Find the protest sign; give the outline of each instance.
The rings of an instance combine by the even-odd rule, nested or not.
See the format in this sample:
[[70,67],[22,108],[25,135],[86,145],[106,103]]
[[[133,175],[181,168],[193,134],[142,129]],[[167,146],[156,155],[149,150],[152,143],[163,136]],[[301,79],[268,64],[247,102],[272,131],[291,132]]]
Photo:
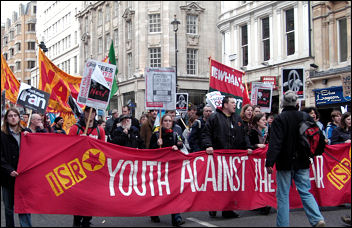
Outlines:
[[112,85],[115,75],[116,66],[106,63],[93,60],[88,60],[85,65],[84,74],[81,82],[80,89],[77,102],[88,106],[98,108],[96,109],[101,109],[105,110],[109,103],[110,97],[110,93]]
[[[15,213],[21,213],[82,215],[87,216],[148,216],[197,211],[250,210],[266,206],[276,207],[276,170],[271,174],[266,173],[265,162],[267,147],[256,149],[249,155],[246,150],[215,150],[213,156],[201,151],[186,155],[179,151],[173,151],[171,147],[158,149],[147,149],[143,150],[118,146],[88,137],[33,133],[22,138],[18,168],[19,175],[16,179],[15,192]],[[311,191],[320,206],[334,206],[351,202],[351,172],[350,144],[327,145],[325,150],[334,156],[334,160],[325,153],[321,156],[313,157],[310,171]],[[290,194],[290,208],[296,208],[303,207],[297,191],[293,184]]]
[[49,101],[50,94],[43,91],[37,89],[25,83],[22,83],[21,82],[17,100],[17,104],[21,105],[25,108],[27,108],[37,112],[45,114]]
[[188,93],[176,93],[176,110],[179,112],[186,112],[188,109]]
[[207,94],[206,95],[206,102],[211,106],[213,111],[214,111],[218,108],[221,108],[222,106],[222,101],[224,96],[218,91],[214,91]]
[[155,109],[176,110],[176,76],[174,68],[156,68],[146,67],[145,72],[146,89],[145,92],[145,105],[146,109]]
[[269,113],[271,112],[272,94],[272,85],[268,83],[256,82],[252,82],[251,95],[251,103],[254,105],[259,105],[261,109],[261,112]]
[[298,99],[305,99],[305,89],[304,82],[305,84],[304,73],[304,69],[302,68],[298,68],[296,69],[282,69],[282,84],[281,88],[282,94],[283,96],[286,92],[286,91],[290,90],[294,91],[298,95]]

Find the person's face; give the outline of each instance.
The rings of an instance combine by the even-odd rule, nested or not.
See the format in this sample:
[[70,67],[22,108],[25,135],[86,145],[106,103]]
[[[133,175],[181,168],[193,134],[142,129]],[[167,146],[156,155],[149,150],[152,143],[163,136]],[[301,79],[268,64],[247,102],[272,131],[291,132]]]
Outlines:
[[196,110],[189,110],[188,113],[189,117],[191,117],[195,115],[196,114]]
[[140,120],[141,126],[143,124],[147,121],[147,117],[143,116],[143,118],[142,116]]
[[170,129],[172,128],[172,124],[173,122],[170,116],[166,116],[163,120],[162,125],[162,127],[166,129]]
[[105,129],[106,125],[106,122],[103,122],[101,125],[101,127]]
[[212,110],[211,107],[205,107],[203,111],[203,117],[206,119],[208,119],[211,114],[212,114]]
[[253,108],[251,107],[249,107],[245,110],[244,114],[247,119],[251,119],[251,118],[253,114]]
[[231,112],[231,114],[235,112],[236,108],[236,103],[234,98],[230,98],[227,104],[225,103],[224,107],[226,111],[227,110],[230,114]]
[[254,116],[261,113],[261,112],[260,108],[256,107],[253,112],[254,114]]
[[315,120],[313,121],[317,121],[316,114],[314,110],[313,109],[310,113],[309,111],[309,115]]
[[267,122],[269,125],[273,122],[274,118],[273,117],[269,117],[267,121]]
[[8,115],[7,116],[7,121],[11,127],[14,127],[19,123],[20,119],[19,115],[16,113],[12,111],[9,111]]
[[259,127],[264,128],[266,127],[266,123],[267,123],[265,116],[263,116],[257,123]]
[[122,114],[125,115],[129,115],[129,111],[128,108],[124,107],[123,109],[122,107]]
[[[95,119],[96,113],[93,109],[90,117],[90,122],[89,120],[90,123]],[[89,110],[88,110],[84,112],[85,116],[85,120],[87,121],[89,116]]]
[[33,114],[31,120],[32,125],[35,127],[40,126],[42,123],[42,116],[41,116],[37,114]]
[[158,114],[158,111],[156,110],[151,110],[149,113],[149,115],[153,118],[151,119],[155,120]]
[[28,115],[23,115],[23,121],[27,123],[29,118]]
[[63,126],[64,120],[62,119],[60,119],[57,123],[58,126],[61,127]]
[[172,118],[172,120],[173,122],[176,116],[176,112],[170,112],[166,113],[169,114]]
[[118,118],[119,114],[120,113],[116,112],[113,114],[113,118],[115,119]]
[[341,115],[336,115],[338,116],[333,117],[334,122],[336,123],[340,123],[341,121]]
[[351,115],[349,116],[345,119],[346,126],[350,128],[351,126]]
[[129,125],[131,123],[131,119],[130,118],[126,118],[122,120],[122,125],[125,126]]

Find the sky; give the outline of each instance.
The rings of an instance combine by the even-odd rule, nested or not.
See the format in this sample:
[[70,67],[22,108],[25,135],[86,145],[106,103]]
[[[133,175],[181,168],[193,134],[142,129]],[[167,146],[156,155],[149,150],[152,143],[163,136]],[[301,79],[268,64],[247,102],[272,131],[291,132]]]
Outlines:
[[1,1],[1,24],[4,23],[6,23],[6,19],[9,18],[11,19],[12,17],[12,12],[15,11],[18,13],[18,7],[20,3],[24,4],[24,5],[28,3],[30,1]]

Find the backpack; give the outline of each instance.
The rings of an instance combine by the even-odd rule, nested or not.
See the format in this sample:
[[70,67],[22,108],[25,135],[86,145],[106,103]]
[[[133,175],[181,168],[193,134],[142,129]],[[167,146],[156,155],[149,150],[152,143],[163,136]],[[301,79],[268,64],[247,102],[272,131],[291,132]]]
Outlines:
[[312,157],[320,155],[324,152],[325,144],[326,146],[325,138],[324,134],[318,126],[313,120],[313,122],[308,119],[308,114],[304,113],[303,119],[299,124],[299,144],[304,152],[309,156],[307,157]]
[[[84,132],[84,130],[82,126],[78,123],[75,123],[76,127],[77,125],[78,127],[76,135],[79,135],[80,131]],[[98,138],[100,138],[100,131],[98,125],[96,128],[97,130]],[[87,135],[91,134],[87,132]]]

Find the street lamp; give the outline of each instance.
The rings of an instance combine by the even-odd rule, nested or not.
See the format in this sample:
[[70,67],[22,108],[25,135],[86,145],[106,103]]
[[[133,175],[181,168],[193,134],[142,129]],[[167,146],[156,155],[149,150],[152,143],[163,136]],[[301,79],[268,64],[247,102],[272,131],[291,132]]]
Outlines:
[[175,32],[175,62],[176,78],[176,92],[178,91],[178,87],[177,74],[177,51],[178,53],[177,46],[177,36],[178,26],[180,23],[181,22],[177,20],[176,15],[174,15],[174,19],[171,23],[173,27],[173,31]]

